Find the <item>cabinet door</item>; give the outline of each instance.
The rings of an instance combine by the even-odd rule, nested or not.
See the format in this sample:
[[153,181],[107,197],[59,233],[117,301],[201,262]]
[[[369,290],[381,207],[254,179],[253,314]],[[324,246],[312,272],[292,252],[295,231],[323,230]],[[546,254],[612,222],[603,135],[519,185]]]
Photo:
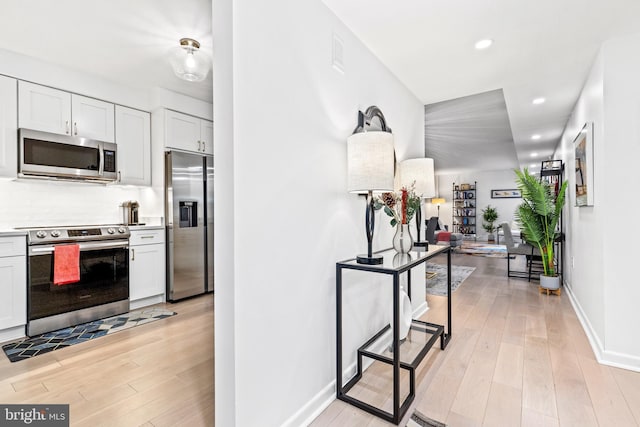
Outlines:
[[26,324],[26,256],[16,256],[14,257],[6,257],[0,258],[0,295],[3,295],[0,299],[0,329],[5,329]]
[[18,159],[17,140],[17,81],[11,78],[0,76],[0,176],[15,177],[17,173],[17,157]]
[[74,94],[72,97],[72,103],[73,135],[94,139],[107,142],[114,142],[114,104]]
[[19,107],[18,118],[18,127],[60,134],[70,134],[71,130],[71,94],[63,91],[22,81],[19,81],[18,86]]
[[151,185],[150,152],[151,145],[150,134],[150,113],[119,106],[115,106],[115,111],[116,143],[118,147],[117,157],[117,164],[119,175],[119,182],[124,184],[141,185]]
[[200,136],[201,128],[200,119],[188,115],[168,110],[167,109],[165,117],[165,138],[165,147],[195,152],[202,152],[202,145],[200,141]]
[[203,153],[213,155],[213,122],[205,120],[201,120],[201,128],[200,139],[203,149]]
[[130,247],[130,300],[133,301],[144,298],[163,294],[165,289],[165,244],[152,244],[150,245],[139,245]]

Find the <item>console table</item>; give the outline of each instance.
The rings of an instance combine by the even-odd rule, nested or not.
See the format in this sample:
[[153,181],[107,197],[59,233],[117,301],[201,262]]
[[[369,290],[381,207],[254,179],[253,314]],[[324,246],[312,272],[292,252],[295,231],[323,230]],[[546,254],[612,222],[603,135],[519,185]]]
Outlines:
[[[440,348],[444,351],[451,338],[451,248],[447,246],[429,245],[428,251],[419,248],[402,257],[393,249],[376,252],[384,257],[383,263],[378,265],[358,264],[354,258],[336,263],[336,313],[337,341],[336,345],[337,371],[337,398],[390,422],[398,424],[407,411],[415,396],[415,371],[435,342],[440,338]],[[342,294],[343,286],[342,273],[344,269],[364,271],[392,276],[393,294],[393,329],[390,351],[376,351],[375,348],[384,340],[389,338],[384,336],[390,328],[389,323],[372,337],[357,350],[357,373],[343,385],[342,340]],[[401,344],[399,337],[400,314],[399,309],[400,287],[400,275],[436,256],[447,252],[447,329],[442,325],[413,319],[410,328],[410,338]],[[393,413],[388,412],[347,394],[362,377],[362,362],[363,356],[390,365],[393,370]],[[409,374],[409,393],[404,402],[400,403],[400,369],[408,370]],[[411,275],[407,274],[408,293],[411,297]],[[415,333],[423,336],[424,342],[413,338]],[[420,285],[424,287],[424,282],[420,280]]]

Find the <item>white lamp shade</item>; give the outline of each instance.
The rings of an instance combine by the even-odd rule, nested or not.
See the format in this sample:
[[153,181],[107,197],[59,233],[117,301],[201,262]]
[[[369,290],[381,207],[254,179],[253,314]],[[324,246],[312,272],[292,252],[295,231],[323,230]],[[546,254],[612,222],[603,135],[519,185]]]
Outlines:
[[436,195],[435,189],[434,168],[434,160],[430,158],[418,158],[405,160],[400,163],[400,185],[408,188],[415,181],[415,193],[422,198],[430,198]]
[[390,132],[374,131],[357,133],[350,136],[347,141],[347,164],[348,192],[362,193],[370,191],[379,192],[393,191],[394,177],[394,155],[393,136]]

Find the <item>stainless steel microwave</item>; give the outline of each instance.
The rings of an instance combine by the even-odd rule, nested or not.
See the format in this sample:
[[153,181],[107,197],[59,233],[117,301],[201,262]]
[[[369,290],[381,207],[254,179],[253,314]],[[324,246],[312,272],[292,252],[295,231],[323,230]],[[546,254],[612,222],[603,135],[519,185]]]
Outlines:
[[117,148],[116,144],[74,136],[62,135],[21,128],[19,132],[19,176],[34,176],[84,180],[113,181],[117,178],[116,160]]

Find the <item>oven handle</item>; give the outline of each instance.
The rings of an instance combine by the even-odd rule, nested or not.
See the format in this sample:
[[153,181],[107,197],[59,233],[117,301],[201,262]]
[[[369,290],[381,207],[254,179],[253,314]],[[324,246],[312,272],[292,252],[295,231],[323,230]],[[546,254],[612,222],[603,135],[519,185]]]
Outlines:
[[[129,245],[128,240],[116,240],[118,241],[102,242],[79,243],[80,251],[86,251],[117,248],[127,249]],[[35,255],[40,254],[53,253],[56,245],[47,245],[43,246],[33,246],[29,248],[29,255]]]

